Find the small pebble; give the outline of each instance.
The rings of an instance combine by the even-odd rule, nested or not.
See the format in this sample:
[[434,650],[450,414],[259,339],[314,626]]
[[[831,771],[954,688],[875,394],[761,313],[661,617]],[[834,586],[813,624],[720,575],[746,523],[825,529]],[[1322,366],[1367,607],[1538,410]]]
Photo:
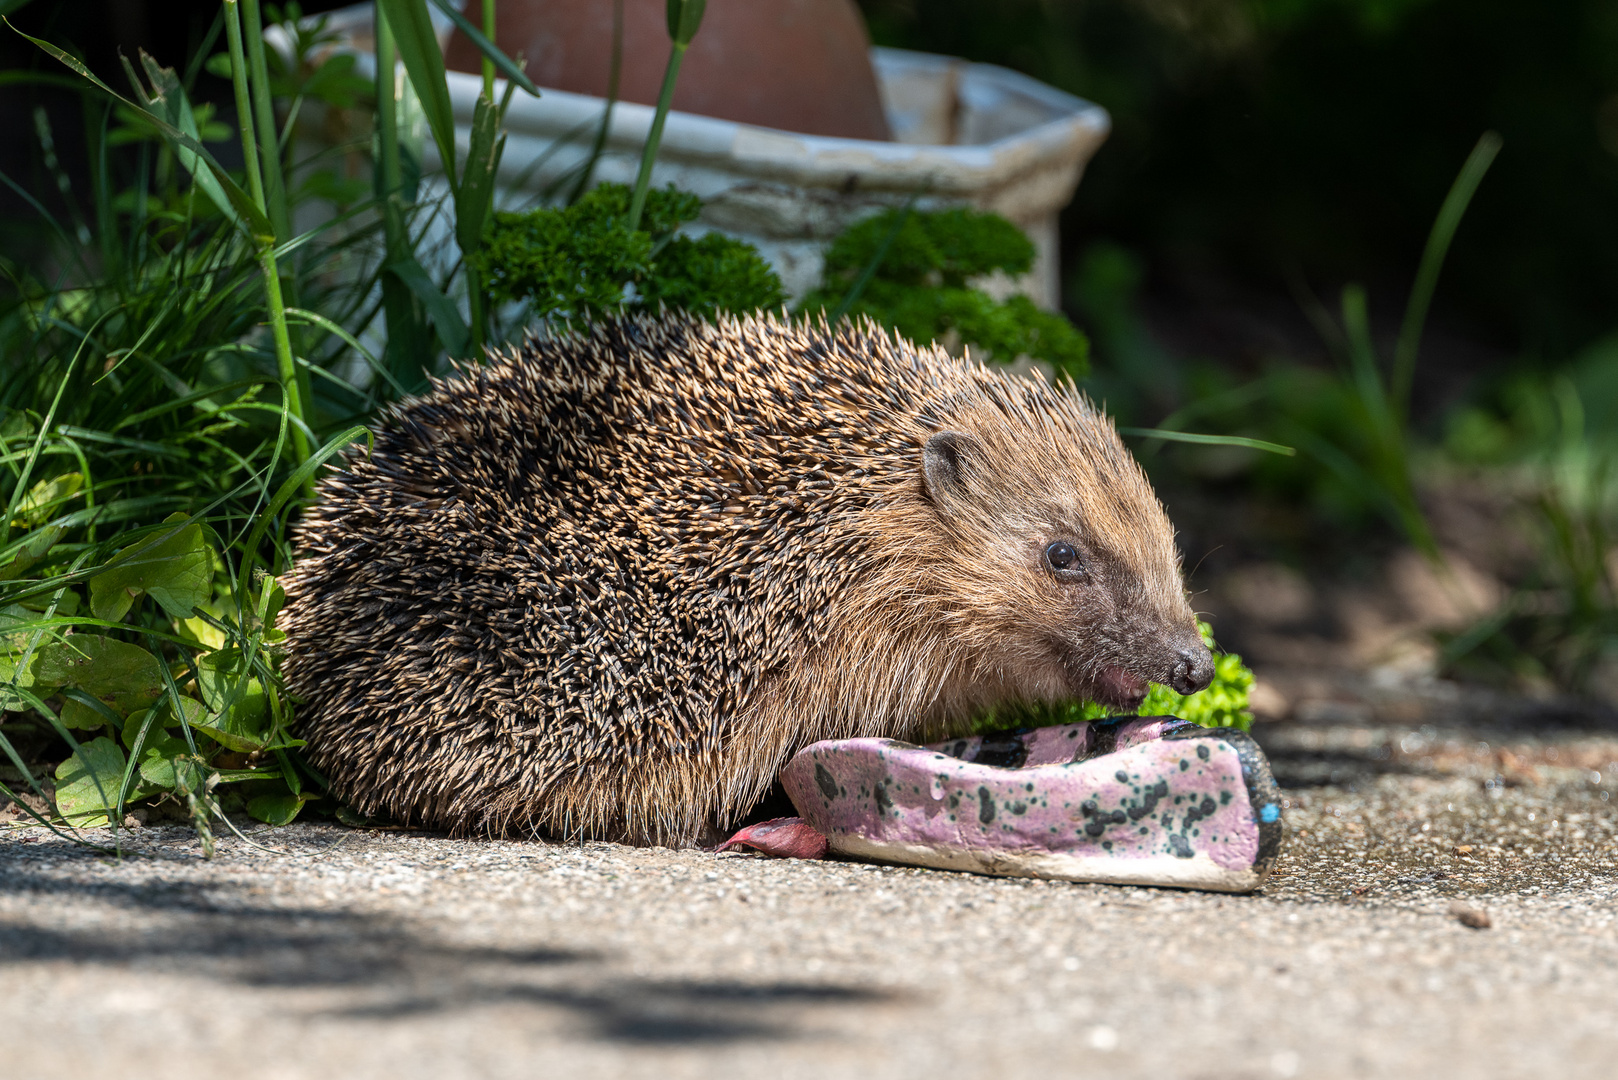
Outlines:
[[1448,914],[1466,927],[1478,930],[1490,928],[1492,923],[1487,911],[1473,907],[1460,901],[1450,903]]

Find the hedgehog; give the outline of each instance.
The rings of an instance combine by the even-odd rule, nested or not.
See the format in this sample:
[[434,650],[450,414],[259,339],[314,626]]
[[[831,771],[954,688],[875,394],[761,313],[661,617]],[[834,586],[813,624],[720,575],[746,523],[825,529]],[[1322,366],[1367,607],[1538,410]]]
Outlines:
[[714,322],[663,313],[622,318],[490,356],[391,408],[367,453],[356,449],[325,479],[294,535],[298,559],[286,582],[287,676],[309,760],[358,813],[465,835],[522,835],[674,846],[709,844],[762,800],[793,753],[820,740],[872,736],[918,741],[949,736],[987,708],[1083,698],[1130,711],[1154,681],[1191,694],[1210,683],[1214,664],[1189,608],[1170,520],[1107,418],[1071,384],[1010,373],[901,340],[874,324],[725,316]]

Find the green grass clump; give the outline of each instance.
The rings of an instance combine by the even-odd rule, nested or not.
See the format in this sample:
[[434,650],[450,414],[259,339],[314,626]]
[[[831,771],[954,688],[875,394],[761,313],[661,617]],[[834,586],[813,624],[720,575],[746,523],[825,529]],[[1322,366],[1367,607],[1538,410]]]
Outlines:
[[681,224],[695,220],[703,206],[699,197],[670,187],[649,192],[639,229],[629,228],[631,190],[622,184],[603,184],[589,191],[571,206],[498,213],[476,260],[492,297],[499,301],[526,301],[529,316],[566,322],[607,317],[637,306],[656,308],[658,304],[711,317],[721,312],[746,312],[779,307],[786,301],[781,281],[752,246],[712,232],[696,240],[676,233]]
[[[1249,700],[1255,677],[1238,654],[1215,651],[1215,676],[1209,687],[1198,693],[1184,696],[1161,684],[1151,684],[1146,697],[1136,712],[1140,716],[1174,716],[1208,728],[1230,727],[1250,731],[1252,721]],[[1054,726],[1107,718],[1116,711],[1094,703],[1074,701],[1066,703],[1014,707],[985,714],[973,723],[972,733],[985,734],[1022,728]],[[1215,647],[1208,623],[1199,621],[1199,629],[1210,648]]]
[[[276,673],[281,594],[273,576],[289,564],[287,529],[316,470],[363,431],[352,424],[386,398],[388,381],[371,378],[356,336],[375,316],[376,258],[367,248],[376,228],[353,220],[284,238],[258,181],[281,179],[280,133],[272,132],[258,178],[224,170],[201,142],[219,134],[188,103],[201,57],[185,79],[145,57],[127,98],[87,80],[85,127],[92,167],[89,185],[75,186],[54,160],[44,113],[37,120],[62,211],[33,203],[50,255],[41,266],[0,256],[0,665],[0,790],[33,821],[73,837],[80,827],[111,825],[115,849],[125,810],[137,804],[190,821],[211,853],[214,825],[233,809],[276,824],[290,821],[320,790],[319,778],[296,761],[292,708]],[[329,156],[297,161],[300,193],[341,188]],[[300,48],[292,93],[321,101],[321,66]],[[241,57],[240,26],[227,24],[233,57]],[[248,64],[232,61],[228,69],[241,91]],[[77,72],[77,61],[43,41],[40,46]]]
[[[0,317],[0,663],[0,795],[30,788],[55,811],[53,826],[76,828],[122,823],[127,806],[164,804],[195,825],[207,851],[220,810],[242,810],[262,820],[285,824],[319,791],[313,776],[293,761],[292,710],[275,673],[280,592],[272,577],[255,580],[254,565],[284,566],[292,500],[322,461],[359,432],[347,429],[300,469],[291,454],[292,417],[281,392],[253,250],[216,214],[190,218],[153,200],[151,215],[121,221],[116,263],[76,267],[85,285],[48,286],[19,273]],[[345,397],[324,399],[332,412],[368,394],[317,368]],[[339,306],[311,288],[304,300],[340,316]],[[50,774],[36,771],[60,752],[70,755]]]
[[998,271],[1014,277],[1027,273],[1034,262],[1035,246],[1017,227],[998,215],[959,208],[933,212],[892,209],[851,226],[828,247],[822,285],[803,300],[800,311],[865,315],[917,342],[933,342],[953,334],[976,352],[1006,363],[1024,355],[1048,363],[1075,379],[1088,371],[1088,340],[1061,314],[1043,311],[1022,294],[998,302],[969,282]]
[[1618,671],[1618,447],[1618,336],[1595,342],[1562,373],[1521,375],[1501,384],[1492,407],[1474,405],[1452,415],[1445,452],[1460,468],[1509,470],[1517,529],[1538,548],[1538,558],[1520,560],[1511,594],[1498,607],[1459,632],[1440,632],[1442,668],[1475,679],[1540,691],[1552,686],[1597,696],[1611,693],[1613,674]]

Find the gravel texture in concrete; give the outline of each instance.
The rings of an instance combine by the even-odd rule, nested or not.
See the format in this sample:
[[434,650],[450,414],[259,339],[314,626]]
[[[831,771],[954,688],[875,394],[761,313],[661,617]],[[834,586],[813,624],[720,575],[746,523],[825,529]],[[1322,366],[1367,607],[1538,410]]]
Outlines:
[[6,992],[0,1039],[0,1075],[12,1080],[145,1073],[254,1080],[329,1076],[409,1078],[1032,1075],[1102,1077],[1612,1077],[1618,1061],[1618,927],[1614,920],[1618,731],[1610,727],[1387,723],[1360,716],[1259,728],[1288,794],[1290,835],[1277,874],[1260,894],[1241,896],[1006,879],[844,862],[807,862],[617,846],[473,841],[309,823],[253,834],[277,855],[225,838],[209,862],[187,828],[155,825],[129,833],[126,858],[98,856],[31,829],[0,832],[0,969]]

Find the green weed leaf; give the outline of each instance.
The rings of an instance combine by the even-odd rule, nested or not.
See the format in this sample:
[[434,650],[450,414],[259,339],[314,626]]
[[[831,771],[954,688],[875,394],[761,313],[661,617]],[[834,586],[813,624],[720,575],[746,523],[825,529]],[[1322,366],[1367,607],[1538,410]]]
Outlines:
[[84,485],[84,479],[81,473],[71,472],[35,484],[17,505],[12,526],[18,528],[32,528],[40,525],[58,514],[59,508],[77,495]]
[[194,609],[211,598],[213,559],[200,525],[192,524],[173,534],[158,533],[149,540],[126,549],[113,559],[107,570],[90,579],[91,611],[98,618],[116,622],[124,617],[136,599],[148,593],[172,619],[190,618]]
[[266,748],[269,736],[266,726],[268,712],[267,699],[262,686],[257,680],[250,680],[240,700],[234,707],[222,713],[212,714],[206,719],[193,723],[195,729],[202,732],[227,749],[242,753],[249,753]]
[[40,649],[35,672],[36,681],[43,686],[77,688],[105,703],[121,716],[154,703],[164,692],[163,672],[157,658],[141,647],[101,635],[75,634]]
[[211,652],[200,659],[196,668],[199,687],[210,711],[208,717],[192,723],[194,727],[232,751],[247,752],[264,749],[268,742],[268,699],[262,684],[242,670],[241,653],[234,647]]
[[66,533],[65,527],[53,525],[39,529],[31,535],[16,549],[16,553],[9,562],[0,567],[0,581],[13,580],[31,568],[48,554]]
[[[172,722],[172,705],[167,701],[156,708],[134,712],[124,723],[120,736],[121,742],[133,754],[137,752],[136,740],[140,738],[141,729],[150,722],[144,741],[138,749],[138,756],[143,759],[154,754],[163,758],[189,754],[189,748],[184,741],[169,734],[165,727],[165,721]],[[201,703],[189,698],[182,698],[182,708],[189,723],[200,720],[206,712]]]
[[35,629],[36,614],[20,604],[11,604],[0,609],[0,650],[7,650],[15,653],[26,648],[29,639]]
[[171,755],[164,752],[169,748],[166,744],[161,747],[149,748],[143,755],[139,770],[142,780],[153,787],[166,791],[200,791],[206,789],[209,772],[205,762],[182,751]]
[[283,826],[291,823],[298,815],[307,799],[298,795],[287,793],[260,795],[248,800],[247,811],[249,815],[258,820],[276,826]]
[[6,711],[20,711],[28,707],[24,699],[9,690],[10,686],[26,689],[35,686],[39,657],[37,648],[24,665],[24,657],[28,654],[31,632],[17,628],[26,626],[35,619],[34,613],[19,605],[9,605],[0,609],[0,684],[0,706]]
[[[250,753],[264,748],[266,744],[265,733],[249,721],[243,720],[236,711],[224,714],[219,714],[211,721],[206,720],[193,724],[194,729],[203,733],[228,750],[240,753]],[[257,700],[263,702],[262,689],[257,693]]]
[[65,727],[75,730],[98,730],[106,727],[109,721],[106,715],[91,705],[73,698],[67,698],[59,711],[59,718]]
[[204,650],[216,650],[224,647],[228,639],[226,633],[200,614],[206,612],[218,620],[224,614],[222,604],[212,603],[197,605],[198,616],[186,619],[176,620],[174,626],[176,634],[200,647]]
[[93,827],[106,823],[108,813],[116,807],[125,764],[124,754],[113,740],[104,736],[81,744],[73,756],[59,766],[56,772],[56,803],[58,812],[74,827]]

